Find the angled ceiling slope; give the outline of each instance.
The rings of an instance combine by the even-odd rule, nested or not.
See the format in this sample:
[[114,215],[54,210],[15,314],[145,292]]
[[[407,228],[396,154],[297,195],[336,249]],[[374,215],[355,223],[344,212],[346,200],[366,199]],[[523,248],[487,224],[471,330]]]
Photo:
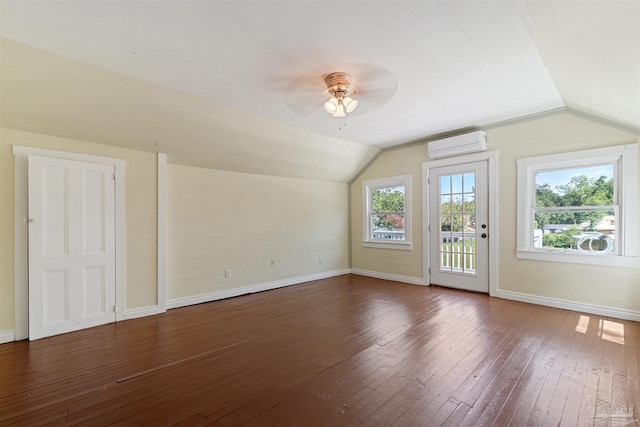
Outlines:
[[521,5],[539,51],[566,106],[587,113],[591,114],[640,130],[640,1],[531,1]]
[[[465,128],[482,126],[566,106],[640,129],[640,2],[546,1],[340,2],[340,16],[349,16],[348,24],[333,32],[326,18],[336,4],[322,1],[298,2],[187,2],[89,2],[5,1],[1,3],[2,67],[2,125],[126,146],[147,151],[166,151],[173,162],[223,169],[344,182],[381,149]],[[336,70],[351,74],[362,95],[358,109],[344,119],[331,118],[322,107],[323,76]]]
[[165,152],[171,163],[231,171],[338,182],[346,182],[380,150],[373,147],[311,133],[253,113],[220,105],[211,101],[88,64],[70,60],[48,52],[5,39],[0,40],[3,59],[0,63],[2,127],[123,147],[149,152]]

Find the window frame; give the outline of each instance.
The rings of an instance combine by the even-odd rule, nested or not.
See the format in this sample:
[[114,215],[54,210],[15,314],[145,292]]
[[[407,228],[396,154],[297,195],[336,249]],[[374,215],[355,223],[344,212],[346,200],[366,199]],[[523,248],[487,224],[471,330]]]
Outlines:
[[[412,174],[405,175],[367,180],[362,182],[362,204],[363,208],[362,227],[363,232],[362,247],[404,250],[412,250],[412,237],[411,192],[411,188]],[[405,198],[404,203],[404,240],[385,240],[373,239],[370,219],[372,212],[372,201],[373,191],[378,189],[396,187],[403,186]]]
[[[638,143],[603,148],[517,159],[517,243],[516,258],[521,259],[625,267],[638,267]],[[620,246],[617,254],[609,254],[565,252],[533,247],[533,214],[536,199],[535,174],[539,171],[577,168],[614,163],[614,183],[615,201],[618,206],[619,224],[616,224],[616,245]]]

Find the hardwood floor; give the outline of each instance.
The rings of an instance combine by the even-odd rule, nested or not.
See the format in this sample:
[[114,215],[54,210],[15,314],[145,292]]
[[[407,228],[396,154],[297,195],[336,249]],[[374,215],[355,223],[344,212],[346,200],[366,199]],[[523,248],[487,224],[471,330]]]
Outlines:
[[162,315],[126,321],[32,342],[25,341],[0,345],[0,425],[59,425],[304,426],[640,426],[640,323],[632,322],[492,298],[485,295],[434,287],[424,287],[350,275],[174,310]]

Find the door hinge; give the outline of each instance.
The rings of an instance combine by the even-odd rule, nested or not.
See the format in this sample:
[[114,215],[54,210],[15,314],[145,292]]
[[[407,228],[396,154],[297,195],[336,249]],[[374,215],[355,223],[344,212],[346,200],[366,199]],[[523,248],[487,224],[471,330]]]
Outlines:
[[117,176],[115,172],[113,174],[113,180],[116,180],[117,178]]
[[118,307],[119,306],[115,305],[113,307],[114,312],[118,312]]

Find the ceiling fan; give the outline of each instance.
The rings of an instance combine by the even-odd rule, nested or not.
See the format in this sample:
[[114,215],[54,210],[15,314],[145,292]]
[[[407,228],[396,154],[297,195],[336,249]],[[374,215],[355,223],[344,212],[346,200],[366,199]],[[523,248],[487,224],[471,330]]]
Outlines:
[[334,117],[343,117],[348,113],[354,112],[358,105],[358,100],[351,98],[357,95],[358,91],[356,87],[352,85],[352,79],[349,74],[342,72],[333,72],[326,76],[324,80],[327,86],[323,94],[329,98],[324,104],[324,109]]
[[[379,109],[391,100],[397,91],[398,85],[393,75],[385,69],[371,64],[355,63],[343,63],[332,66],[326,66],[318,67],[294,78],[286,88],[284,92],[285,105],[297,114],[307,117],[327,118],[326,112],[334,117],[343,118],[349,113],[349,117],[357,117]],[[336,69],[345,71],[331,71]]]

